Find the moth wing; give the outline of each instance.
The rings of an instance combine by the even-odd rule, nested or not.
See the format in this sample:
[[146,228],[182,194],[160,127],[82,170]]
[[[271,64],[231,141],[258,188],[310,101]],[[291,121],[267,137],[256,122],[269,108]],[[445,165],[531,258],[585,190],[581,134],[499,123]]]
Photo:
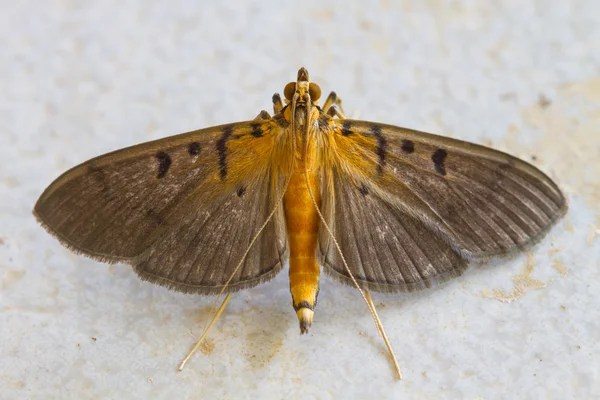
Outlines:
[[[328,138],[332,150],[328,162],[343,179],[325,178],[334,196],[324,196],[330,219],[334,225],[344,218],[341,214],[350,207],[363,207],[362,212],[372,219],[380,214],[396,223],[415,225],[412,229],[404,229],[409,233],[413,233],[418,245],[425,244],[446,254],[450,248],[457,256],[465,260],[478,260],[507,255],[526,249],[541,239],[555,222],[563,216],[567,208],[566,200],[555,183],[535,167],[507,154],[481,146],[449,138],[392,126],[352,120],[331,120]],[[345,274],[344,266],[333,260],[334,255],[326,237],[322,233],[320,242],[323,259],[338,273]],[[438,265],[432,261],[433,270],[421,277],[426,283],[434,274],[442,279],[459,274],[465,268],[453,258],[454,272],[446,273],[447,268],[438,269]],[[375,235],[378,228],[373,220],[368,230],[356,232],[353,242],[369,241],[368,235]],[[393,269],[394,259],[375,254],[383,269]],[[376,260],[361,256],[362,269],[375,269]],[[411,285],[394,283],[385,290],[395,291],[411,290]],[[386,253],[384,240],[372,243],[376,252]],[[380,276],[371,286],[372,291],[386,281]],[[361,192],[368,193],[361,202],[356,200]],[[355,191],[352,195],[346,194],[346,200],[341,198],[344,192]],[[347,202],[346,206],[339,206],[336,202]],[[389,225],[390,235],[397,233]],[[426,287],[424,283],[418,284],[414,287]],[[347,252],[351,251],[347,246],[341,250]],[[399,232],[399,237],[407,236]],[[408,262],[403,259],[395,262]]]
[[[281,159],[279,143],[285,132],[274,120],[244,122],[204,129],[137,145],[97,157],[71,169],[57,179],[44,191],[34,208],[34,214],[44,227],[70,249],[100,261],[130,263],[142,278],[176,289],[189,292],[210,293],[218,291],[239,261],[237,248],[246,249],[253,235],[267,218],[274,204],[273,199],[285,180],[285,167],[273,162]],[[285,248],[281,225],[282,215],[278,213],[253,246],[243,267],[230,283],[232,290],[255,285],[272,276],[280,269]]]
[[134,270],[142,279],[184,292],[194,292],[204,294],[218,294],[231,276],[225,292],[227,293],[255,286],[273,278],[282,268],[286,254],[286,243],[283,211],[280,207],[253,244],[238,271],[232,276],[234,271],[252,240],[275,206],[284,184],[284,177],[266,168],[258,177],[245,181],[243,186],[211,201],[201,194],[194,194],[175,212],[165,222],[165,228],[145,251],[133,260]]
[[[400,292],[420,290],[437,282],[445,281],[461,274],[467,268],[467,262],[458,255],[442,238],[431,234],[430,229],[418,219],[389,204],[379,196],[369,192],[366,187],[355,186],[348,175],[339,170],[335,170],[324,180],[329,183],[324,188],[324,192],[331,194],[322,196],[321,209],[330,226],[343,254],[348,266],[357,282],[362,288],[382,292]],[[325,228],[321,227],[319,231],[319,241],[322,264],[326,273],[344,284],[353,285],[338,252]]]

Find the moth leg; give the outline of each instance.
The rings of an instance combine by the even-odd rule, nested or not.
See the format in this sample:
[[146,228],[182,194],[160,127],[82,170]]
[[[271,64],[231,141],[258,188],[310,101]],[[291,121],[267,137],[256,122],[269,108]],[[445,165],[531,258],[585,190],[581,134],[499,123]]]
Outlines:
[[326,113],[331,116],[333,117],[337,116],[339,118],[344,119],[346,118],[344,114],[337,105],[331,105],[328,109]]
[[253,119],[256,120],[267,120],[271,118],[270,114],[267,111],[263,110]]
[[338,97],[337,93],[333,91],[328,95],[328,96],[323,105],[323,111],[326,112],[333,106],[337,106],[337,107],[341,112],[342,114],[346,114],[345,113],[342,106],[342,101],[340,97]]
[[197,350],[200,346],[206,337],[208,333],[213,326],[224,310],[232,295],[230,292],[226,297],[221,305],[210,323],[205,329],[203,333],[200,338],[190,352],[184,359],[177,370],[182,371],[186,363]]
[[284,107],[282,100],[279,94],[277,93],[275,93],[272,98],[274,115],[275,114],[278,114]]

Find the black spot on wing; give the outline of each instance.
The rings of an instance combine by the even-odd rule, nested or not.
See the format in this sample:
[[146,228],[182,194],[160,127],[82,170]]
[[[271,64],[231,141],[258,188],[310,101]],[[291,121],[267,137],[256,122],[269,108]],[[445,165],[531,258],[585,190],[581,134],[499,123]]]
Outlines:
[[159,165],[158,166],[158,171],[157,178],[163,178],[167,173],[172,163],[171,157],[166,153],[164,152],[158,152],[155,157],[158,161]]
[[155,225],[158,226],[163,225],[165,221],[163,217],[155,210],[151,208],[145,211],[146,216],[151,219],[152,219]]
[[251,129],[251,135],[256,138],[262,137],[263,133],[262,128],[262,124],[258,123],[254,123],[250,125]]
[[193,142],[188,145],[188,151],[189,155],[193,156],[197,156],[201,151],[201,145],[197,142]]
[[246,190],[247,189],[243,186],[240,186],[237,190],[236,192],[237,196],[241,198],[244,194]]
[[224,180],[227,175],[227,145],[226,147],[227,142],[230,138],[233,132],[233,127],[229,125],[229,126],[224,127],[221,137],[217,140],[216,145],[216,149],[218,153],[220,173],[221,179]]
[[433,161],[436,172],[443,176],[446,175],[446,172],[444,163],[447,156],[447,151],[443,149],[437,149],[432,155],[431,159]]
[[351,127],[352,129],[352,123],[349,121],[344,121],[342,124],[342,131],[341,129],[342,136],[348,136],[352,134]]
[[378,164],[378,173],[382,173],[384,168],[386,164],[386,157],[388,144],[387,140],[383,135],[381,131],[381,127],[377,125],[373,125],[370,129],[373,134],[377,140],[377,153],[379,161]]
[[364,183],[358,189],[360,193],[364,196],[368,195],[369,194],[369,190]]
[[103,193],[107,188],[107,173],[103,168],[99,168],[96,164],[97,163],[93,163],[88,166],[88,173],[95,183],[99,184]]
[[403,140],[402,141],[401,148],[404,153],[409,154],[413,153],[414,151],[414,144],[412,141],[405,139]]

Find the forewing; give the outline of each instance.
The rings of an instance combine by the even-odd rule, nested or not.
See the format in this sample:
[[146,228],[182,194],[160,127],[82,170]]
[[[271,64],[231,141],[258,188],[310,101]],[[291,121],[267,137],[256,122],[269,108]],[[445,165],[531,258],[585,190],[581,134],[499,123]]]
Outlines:
[[[285,168],[275,162],[282,159],[278,145],[284,133],[280,125],[272,120],[264,121],[251,121],[199,130],[142,144],[97,157],[68,171],[52,183],[41,196],[34,209],[34,214],[46,229],[70,249],[102,261],[137,264],[136,271],[150,280],[187,291],[196,284],[202,285],[210,280],[195,279],[187,286],[175,264],[152,268],[156,259],[178,260],[183,266],[188,265],[200,245],[218,249],[238,239],[237,246],[246,247],[248,232],[257,230],[268,216],[267,207],[273,207],[272,194],[279,190]],[[262,264],[242,272],[240,279],[259,279],[278,264],[285,245],[277,228],[278,220],[266,229],[264,236],[272,238],[272,248],[264,248],[265,244],[256,243],[248,259],[254,261],[259,260]],[[209,259],[203,255],[192,259],[198,272],[214,277],[239,260],[230,259],[227,253],[215,254]],[[179,240],[188,239],[189,250],[180,254]],[[159,279],[164,272],[166,281]],[[165,247],[164,243],[171,243],[171,248]],[[196,291],[205,292],[200,286]]]
[[[426,229],[433,240],[445,243],[464,259],[483,259],[510,254],[516,251],[525,249],[541,239],[553,224],[566,212],[567,206],[563,195],[554,182],[535,167],[507,154],[481,146],[443,137],[392,126],[361,121],[343,120],[329,120],[327,140],[330,149],[328,163],[342,178],[331,191],[340,191],[342,185],[349,185],[356,191],[367,192],[396,214],[394,218],[404,221],[409,218],[419,224],[418,230]],[[363,201],[367,214],[377,208],[373,202]],[[337,223],[343,208],[331,213],[330,218]],[[358,232],[356,241],[364,240],[370,232]],[[326,177],[331,185],[336,180]],[[323,237],[320,243],[326,243],[327,239]],[[385,268],[391,268],[390,259]],[[334,203],[338,197],[328,200]],[[378,228],[373,224],[371,231]]]

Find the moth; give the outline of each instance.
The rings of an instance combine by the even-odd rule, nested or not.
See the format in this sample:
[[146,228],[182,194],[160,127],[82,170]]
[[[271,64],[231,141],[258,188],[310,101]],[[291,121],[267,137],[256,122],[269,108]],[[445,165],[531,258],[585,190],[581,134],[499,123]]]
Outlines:
[[262,110],[254,120],[202,129],[141,144],[96,157],[65,172],[42,193],[34,208],[34,214],[43,227],[69,249],[102,262],[130,264],[141,279],[179,291],[204,295],[227,294],[254,287],[275,277],[289,259],[290,292],[302,334],[310,329],[318,297],[320,269],[342,283],[356,286],[363,295],[391,351],[368,292],[407,292],[420,290],[461,275],[471,260],[479,261],[523,251],[542,239],[567,210],[565,198],[556,184],[536,167],[505,153],[471,143],[404,128],[345,118],[340,98],[332,91],[320,107],[321,88],[309,79],[307,69],[300,68],[296,81],[284,86],[284,102],[277,93],[272,97],[274,116]]

